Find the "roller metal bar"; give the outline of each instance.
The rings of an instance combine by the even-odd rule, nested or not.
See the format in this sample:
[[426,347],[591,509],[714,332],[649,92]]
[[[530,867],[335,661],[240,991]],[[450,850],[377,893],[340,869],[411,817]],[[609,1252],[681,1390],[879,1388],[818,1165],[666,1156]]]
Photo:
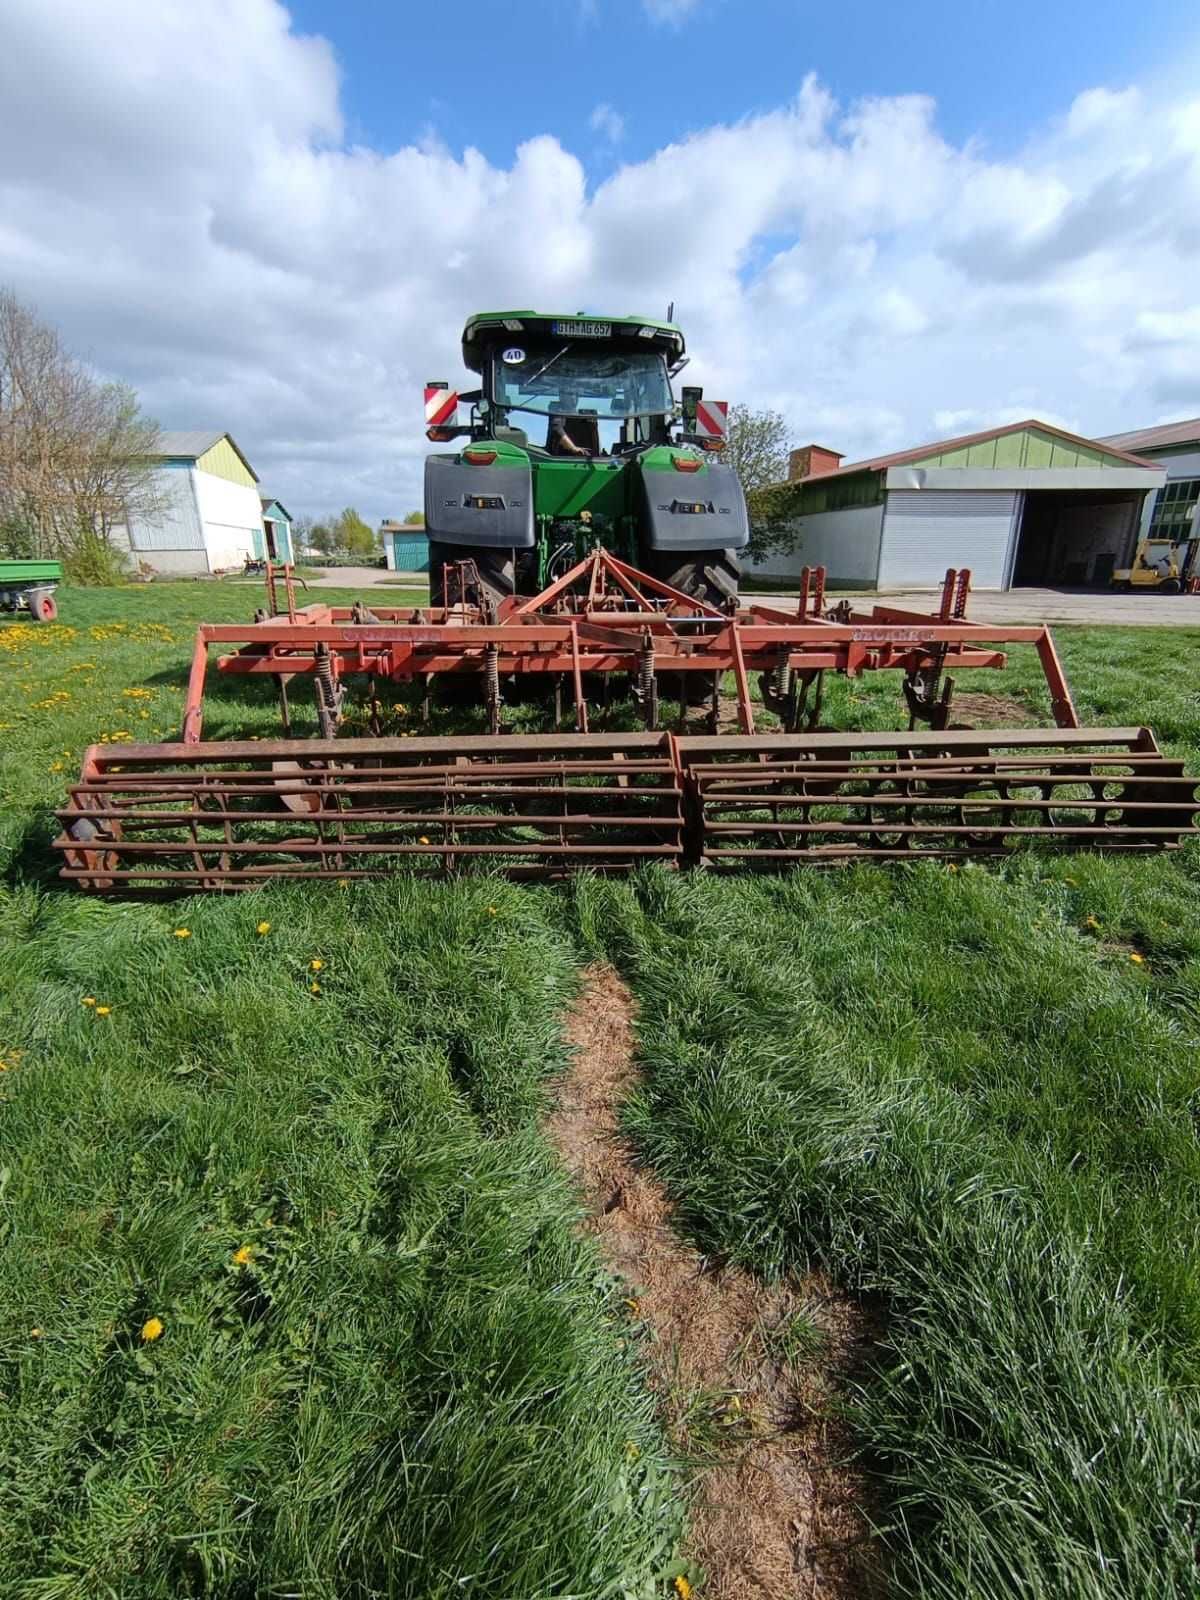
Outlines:
[[689,736],[671,734],[475,736],[453,739],[288,741],[92,747],[60,818],[64,877],[94,891],[238,890],[275,878],[340,878],[409,869],[465,871],[478,864],[523,877],[558,877],[573,866],[622,873],[649,859],[675,866],[778,868],[791,864],[1004,854],[1027,840],[1128,851],[1171,848],[1196,829],[1200,800],[1181,763],[1164,757],[1145,728],[974,732]]

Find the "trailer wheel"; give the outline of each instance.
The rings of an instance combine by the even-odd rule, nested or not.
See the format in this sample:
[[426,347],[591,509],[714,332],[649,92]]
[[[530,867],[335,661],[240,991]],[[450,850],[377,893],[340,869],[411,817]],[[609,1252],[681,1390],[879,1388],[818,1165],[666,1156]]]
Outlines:
[[654,552],[649,571],[671,586],[710,604],[723,608],[738,596],[740,565],[735,552],[729,548],[702,552]]
[[469,560],[475,563],[485,597],[497,603],[515,593],[515,565],[513,549],[463,546],[429,541],[430,603],[435,606],[446,605],[445,566]]
[[53,622],[57,616],[57,605],[52,593],[46,590],[35,589],[30,591],[27,598],[28,609],[33,620],[39,622]]

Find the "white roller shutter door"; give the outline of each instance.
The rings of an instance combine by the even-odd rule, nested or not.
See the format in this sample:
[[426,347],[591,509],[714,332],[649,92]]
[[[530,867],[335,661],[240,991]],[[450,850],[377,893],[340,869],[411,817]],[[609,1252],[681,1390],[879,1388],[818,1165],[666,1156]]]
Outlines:
[[1018,491],[889,490],[884,518],[879,579],[879,587],[929,586],[941,582],[947,568],[970,568],[975,587],[1000,588],[1005,584],[1019,496]]

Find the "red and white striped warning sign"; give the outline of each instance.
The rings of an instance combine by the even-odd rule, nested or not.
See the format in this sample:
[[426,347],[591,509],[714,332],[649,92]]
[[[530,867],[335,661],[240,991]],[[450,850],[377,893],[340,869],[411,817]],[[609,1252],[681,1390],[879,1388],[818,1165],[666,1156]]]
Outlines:
[[427,385],[424,392],[425,398],[425,415],[427,426],[439,427],[453,424],[458,406],[458,395],[456,391],[441,386]]
[[701,400],[697,402],[696,417],[696,433],[700,438],[725,439],[727,432],[729,403],[723,401]]

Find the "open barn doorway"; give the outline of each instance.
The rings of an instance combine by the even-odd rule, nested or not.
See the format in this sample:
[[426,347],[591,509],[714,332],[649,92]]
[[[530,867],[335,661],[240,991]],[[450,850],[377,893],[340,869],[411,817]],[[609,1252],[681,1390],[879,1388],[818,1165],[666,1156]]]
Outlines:
[[1020,517],[1012,581],[1012,586],[1067,587],[1106,586],[1114,569],[1127,564],[1135,541],[1144,495],[1128,491],[1026,490]]

